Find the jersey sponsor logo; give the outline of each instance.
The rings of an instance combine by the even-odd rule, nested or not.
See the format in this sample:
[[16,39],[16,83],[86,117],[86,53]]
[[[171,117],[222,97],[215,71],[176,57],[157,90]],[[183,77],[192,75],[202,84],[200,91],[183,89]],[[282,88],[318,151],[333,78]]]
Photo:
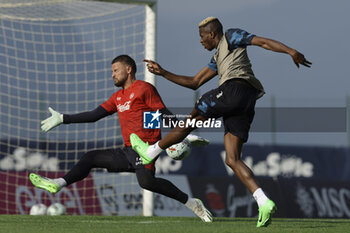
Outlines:
[[126,111],[130,109],[130,105],[131,101],[128,101],[123,104],[118,104],[117,106],[118,112],[122,112]]
[[161,114],[158,109],[157,111],[149,111],[143,112],[143,128],[146,129],[160,129],[161,127]]

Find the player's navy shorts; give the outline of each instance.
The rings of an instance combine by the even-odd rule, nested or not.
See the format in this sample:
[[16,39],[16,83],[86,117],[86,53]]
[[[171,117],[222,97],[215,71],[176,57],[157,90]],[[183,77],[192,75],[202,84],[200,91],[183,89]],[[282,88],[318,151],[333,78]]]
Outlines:
[[254,88],[243,79],[229,79],[217,88],[205,93],[197,102],[195,106],[200,115],[204,116],[206,118],[216,118],[223,117],[223,119],[225,130],[225,134],[229,132],[240,138],[245,142],[248,140],[249,129],[254,117],[255,112],[254,108],[258,94],[258,90]]
[[96,158],[99,158],[102,164],[101,163],[100,167],[106,167],[109,172],[134,172],[138,169],[146,169],[151,170],[154,174],[155,170],[154,161],[148,165],[143,165],[140,156],[129,146],[125,146],[127,147],[113,149],[101,150],[97,150],[93,152],[97,154]]

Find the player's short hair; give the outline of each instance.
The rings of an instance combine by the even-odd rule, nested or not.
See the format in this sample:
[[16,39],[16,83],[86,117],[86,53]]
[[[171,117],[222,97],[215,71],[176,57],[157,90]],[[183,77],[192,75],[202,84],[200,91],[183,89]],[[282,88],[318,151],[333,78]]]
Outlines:
[[223,27],[221,23],[218,19],[219,18],[213,17],[207,17],[206,19],[202,20],[199,24],[199,28],[206,28],[210,31],[215,32],[221,34],[223,33]]
[[111,64],[113,64],[117,62],[120,62],[124,64],[128,65],[132,67],[132,70],[135,74],[137,70],[137,69],[135,61],[130,56],[123,54],[124,55],[120,55],[116,57],[112,60]]

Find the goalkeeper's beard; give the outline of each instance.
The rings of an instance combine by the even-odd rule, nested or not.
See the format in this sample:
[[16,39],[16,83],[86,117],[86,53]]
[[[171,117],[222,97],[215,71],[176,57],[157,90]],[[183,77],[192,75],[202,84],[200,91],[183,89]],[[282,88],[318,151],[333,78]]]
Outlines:
[[117,78],[115,78],[114,81],[114,85],[117,87],[123,87],[127,80],[127,78],[125,79],[126,78],[121,78],[121,80]]
[[118,81],[114,82],[114,85],[117,87],[122,87],[124,85],[125,81],[124,82],[117,80]]

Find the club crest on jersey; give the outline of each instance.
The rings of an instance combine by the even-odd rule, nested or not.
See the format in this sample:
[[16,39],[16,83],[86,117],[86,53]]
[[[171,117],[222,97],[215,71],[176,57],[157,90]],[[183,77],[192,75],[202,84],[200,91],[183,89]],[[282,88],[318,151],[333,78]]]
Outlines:
[[129,99],[132,99],[134,97],[134,93],[131,93],[129,97]]
[[143,128],[146,129],[160,129],[161,127],[161,114],[158,109],[157,111],[151,111],[143,112]]

